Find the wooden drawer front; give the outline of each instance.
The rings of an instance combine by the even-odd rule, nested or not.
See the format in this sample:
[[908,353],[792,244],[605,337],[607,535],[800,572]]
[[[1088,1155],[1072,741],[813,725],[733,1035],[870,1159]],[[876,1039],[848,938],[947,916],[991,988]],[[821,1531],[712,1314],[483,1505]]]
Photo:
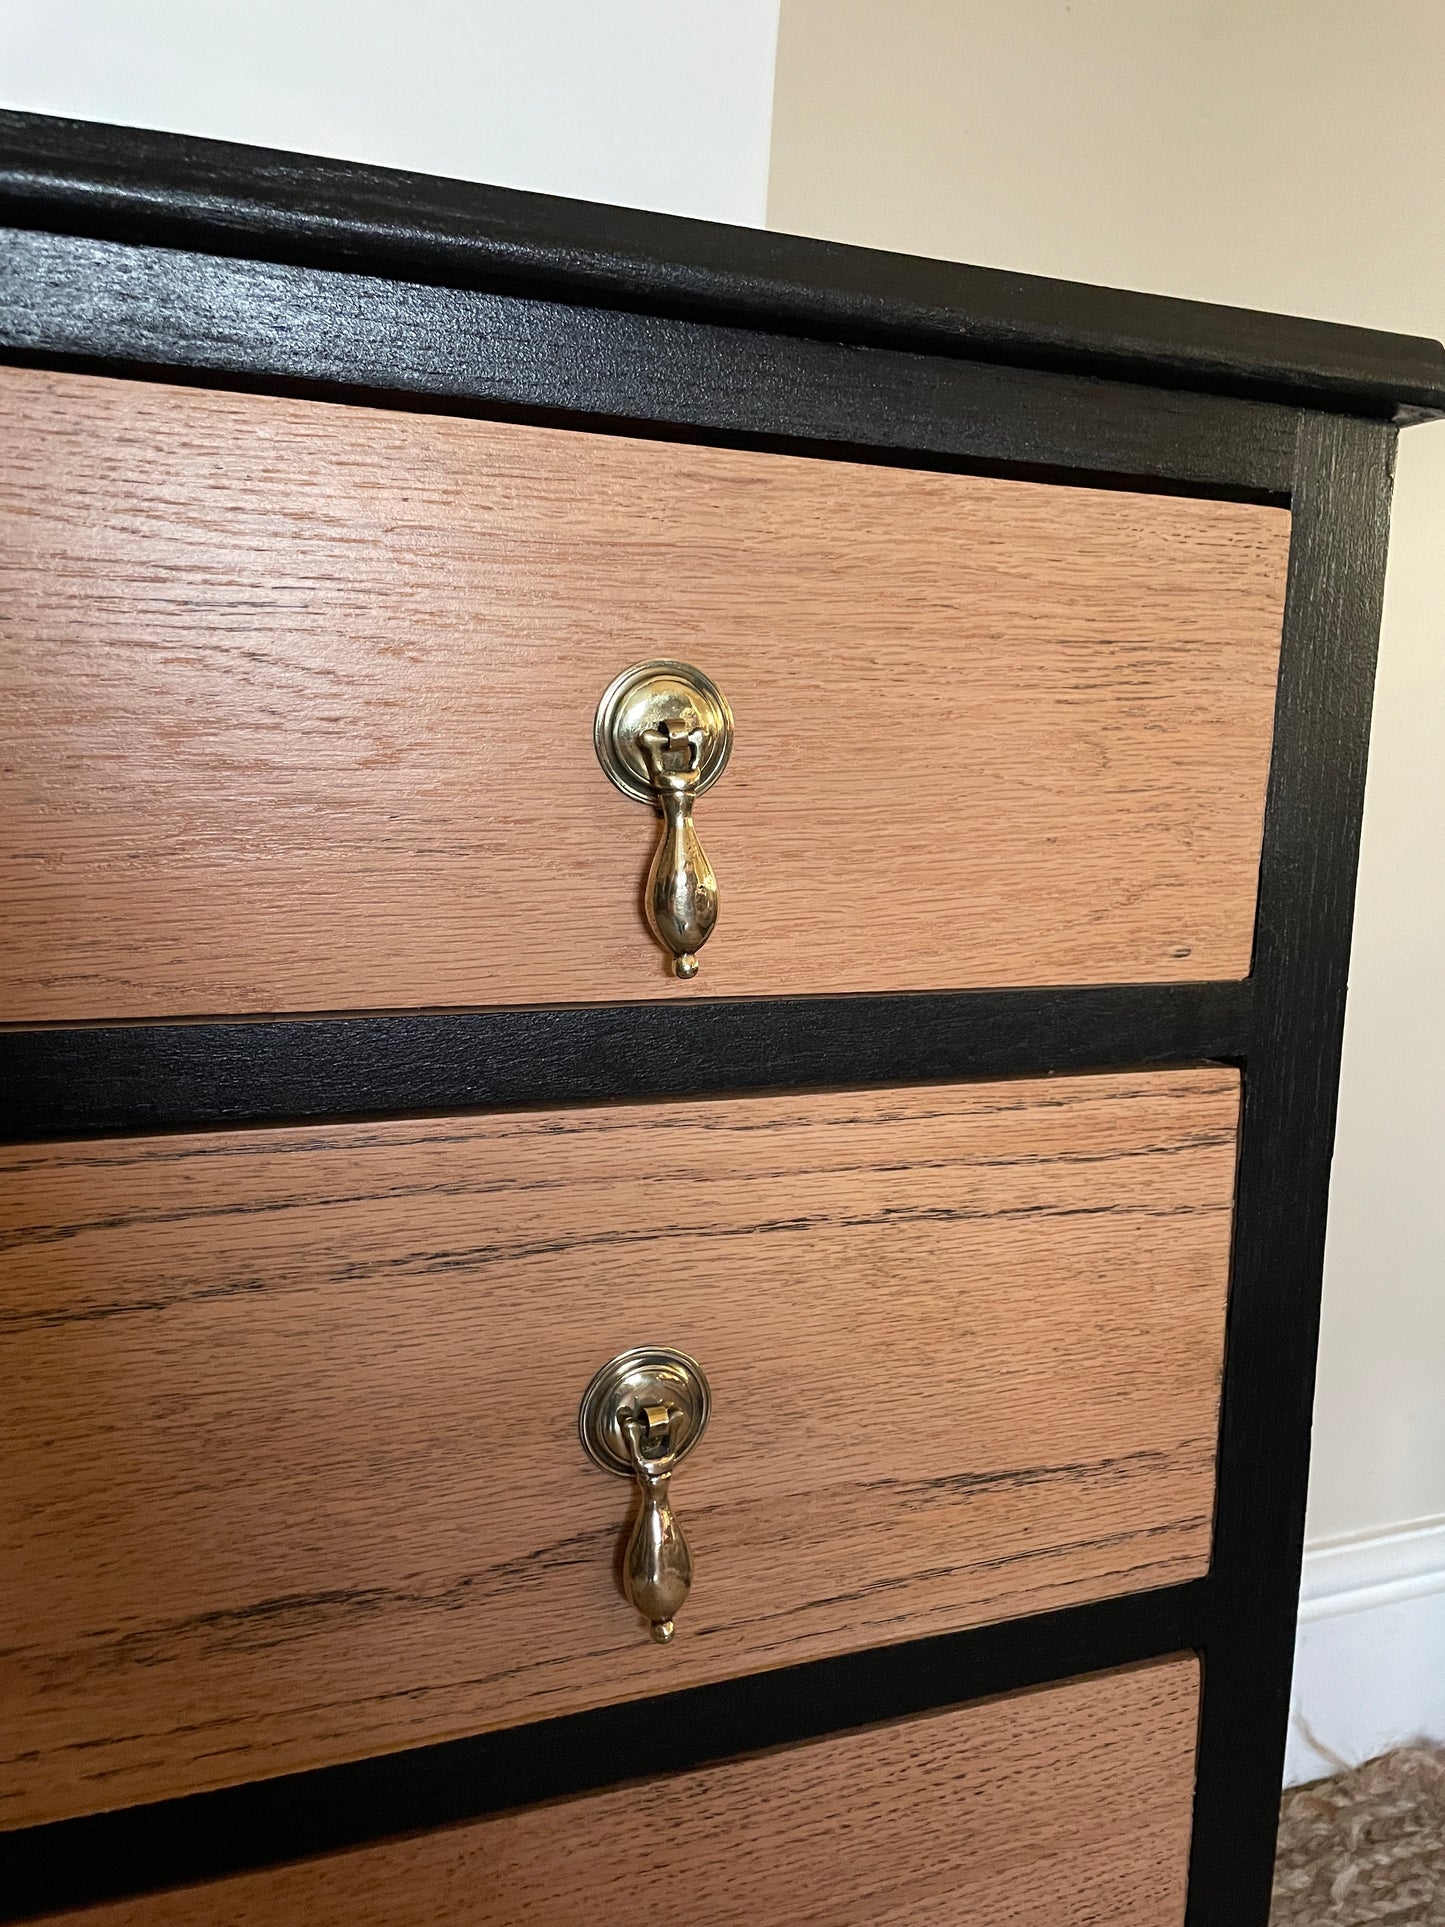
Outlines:
[[[0,372],[0,597],[9,633],[0,724],[0,1016],[14,1020],[1237,977],[1248,971],[1289,524],[1282,509],[933,473],[9,368]],[[601,775],[590,743],[594,706],[617,671],[658,654],[689,658],[719,681],[738,718],[733,764],[698,814],[724,892],[721,921],[693,990],[668,978],[639,911],[654,822]]]
[[[41,1146],[7,1153],[0,1181],[7,1442],[0,1575],[5,1706],[0,1818],[11,1824],[322,1763],[1197,1576],[1207,1567],[1238,1094],[1234,1072],[1207,1070]],[[616,1555],[629,1508],[628,1485],[587,1462],[575,1436],[578,1400],[595,1367],[635,1343],[676,1344],[704,1363],[716,1401],[708,1434],[675,1483],[698,1574],[672,1647],[653,1646],[616,1590]]]
[[649,1917],[638,1896],[667,1895],[664,1917],[708,1927],[851,1927],[1180,1927],[1184,1913],[1198,1693],[1197,1662],[1180,1658],[549,1805],[367,1849],[64,1917],[83,1927],[407,1927],[521,1927],[584,1927]]

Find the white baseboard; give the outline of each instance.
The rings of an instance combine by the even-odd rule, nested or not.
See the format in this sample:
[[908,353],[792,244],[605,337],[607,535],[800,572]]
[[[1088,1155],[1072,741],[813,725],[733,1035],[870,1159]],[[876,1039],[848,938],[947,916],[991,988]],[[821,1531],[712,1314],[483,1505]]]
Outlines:
[[1420,1737],[1445,1743],[1445,1516],[1387,1530],[1315,1541],[1305,1551],[1285,1784],[1294,1785],[1357,1763]]

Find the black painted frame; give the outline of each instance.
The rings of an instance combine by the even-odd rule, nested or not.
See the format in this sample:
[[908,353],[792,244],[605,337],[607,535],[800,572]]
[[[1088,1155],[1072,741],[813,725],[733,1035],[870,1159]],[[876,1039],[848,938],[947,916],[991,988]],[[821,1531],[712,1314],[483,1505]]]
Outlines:
[[933,1710],[940,1706],[1095,1672],[1185,1650],[1205,1637],[1210,1594],[1205,1580],[1111,1601],[819,1661],[450,1742],[3,1835],[6,1920],[155,1888],[160,1867],[168,1884],[216,1877],[439,1825],[454,1824],[539,1800],[574,1795],[637,1777],[639,1719],[668,1736],[668,1769],[682,1771],[745,1753]]
[[[1322,1250],[1368,723],[1396,422],[1445,412],[1445,351],[1430,343],[930,263],[158,135],[0,113],[0,359],[537,420],[886,461],[1292,503],[1293,538],[1253,966],[1248,982],[275,1019],[0,1030],[0,1139],[711,1092],[1230,1061],[1245,1085],[1212,1569],[1207,1581],[695,1689],[660,1702],[691,1763],[1183,1649],[1200,1652],[1205,1672],[1188,1927],[1263,1927],[1267,1919],[1301,1551]],[[0,1918],[10,1920],[457,1819],[625,1777],[622,1708],[0,1836]],[[690,1064],[684,1087],[658,1066]]]
[[140,1131],[431,1113],[625,1099],[710,1096],[802,1086],[817,1088],[1009,1076],[1039,1069],[1080,1072],[1245,1060],[1253,992],[1247,982],[1022,991],[900,994],[525,1008],[469,1012],[0,1030],[0,1143]]
[[997,364],[1095,374],[1155,385],[1361,413],[1399,422],[1445,411],[1445,347],[1426,339],[934,260],[166,133],[0,112],[0,208],[17,228],[378,275],[388,281],[517,293],[600,309],[718,321],[777,336],[801,335]]

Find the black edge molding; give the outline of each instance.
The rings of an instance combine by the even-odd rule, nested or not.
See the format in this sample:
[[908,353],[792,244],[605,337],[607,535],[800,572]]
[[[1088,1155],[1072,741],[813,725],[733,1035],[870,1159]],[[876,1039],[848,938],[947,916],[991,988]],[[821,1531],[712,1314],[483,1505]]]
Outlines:
[[691,1097],[787,1087],[847,1086],[1239,1061],[1248,1047],[1252,991],[1247,981],[1199,984],[507,1009],[482,1012],[91,1026],[0,1032],[0,1141],[359,1116],[398,1115],[620,1099]]
[[19,113],[0,113],[0,218],[16,226],[478,288],[729,322],[739,326],[1293,402],[1389,418],[1445,413],[1445,349],[1425,339],[963,265],[227,143]]
[[666,1732],[666,1771],[687,1770],[717,1760],[1196,1648],[1205,1636],[1210,1587],[1197,1582],[821,1661],[474,1737],[161,1802],[0,1834],[0,1919],[6,1922],[283,1862],[638,1778],[638,1732]]
[[1189,1927],[1267,1921],[1286,1735],[1303,1535],[1325,1228],[1375,656],[1384,579],[1395,434],[1386,427],[1320,416],[1306,419],[1301,435],[1284,633],[1255,944],[1256,1023],[1245,1078],[1213,1559],[1217,1614],[1206,1663]]
[[422,397],[630,427],[724,435],[838,453],[949,460],[1031,474],[1079,472],[1283,500],[1291,484],[1298,411],[1283,406],[847,344],[759,334],[741,327],[384,279],[360,273],[13,229],[0,231],[0,349],[133,372],[335,387],[366,400]]

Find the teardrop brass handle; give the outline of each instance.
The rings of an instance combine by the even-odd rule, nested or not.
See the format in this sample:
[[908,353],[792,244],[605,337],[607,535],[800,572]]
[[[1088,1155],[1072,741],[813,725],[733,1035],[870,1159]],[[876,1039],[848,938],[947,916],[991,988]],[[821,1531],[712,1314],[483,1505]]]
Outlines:
[[641,1415],[623,1419],[623,1429],[642,1499],[624,1556],[624,1588],[628,1600],[649,1624],[650,1637],[663,1644],[673,1637],[675,1616],[687,1599],[692,1583],[692,1559],[687,1541],[670,1503],[669,1488],[676,1457],[672,1442],[677,1410],[671,1406],[645,1408]]
[[641,1502],[629,1536],[623,1563],[623,1589],[628,1600],[648,1624],[651,1637],[660,1644],[673,1639],[675,1617],[688,1597],[693,1577],[691,1553],[670,1501],[670,1483],[675,1467],[699,1440],[707,1423],[712,1395],[705,1376],[695,1361],[674,1349],[653,1347],[633,1350],[615,1357],[593,1377],[579,1408],[579,1435],[590,1457],[606,1470],[636,1478]]
[[674,973],[685,980],[698,974],[698,953],[716,925],[719,896],[717,879],[693,824],[693,804],[721,775],[732,749],[733,721],[730,707],[712,680],[691,665],[665,659],[634,665],[613,681],[599,703],[593,739],[603,770],[624,794],[652,803],[662,813],[663,825],[645,886],[644,911],[653,934],[671,957]]

